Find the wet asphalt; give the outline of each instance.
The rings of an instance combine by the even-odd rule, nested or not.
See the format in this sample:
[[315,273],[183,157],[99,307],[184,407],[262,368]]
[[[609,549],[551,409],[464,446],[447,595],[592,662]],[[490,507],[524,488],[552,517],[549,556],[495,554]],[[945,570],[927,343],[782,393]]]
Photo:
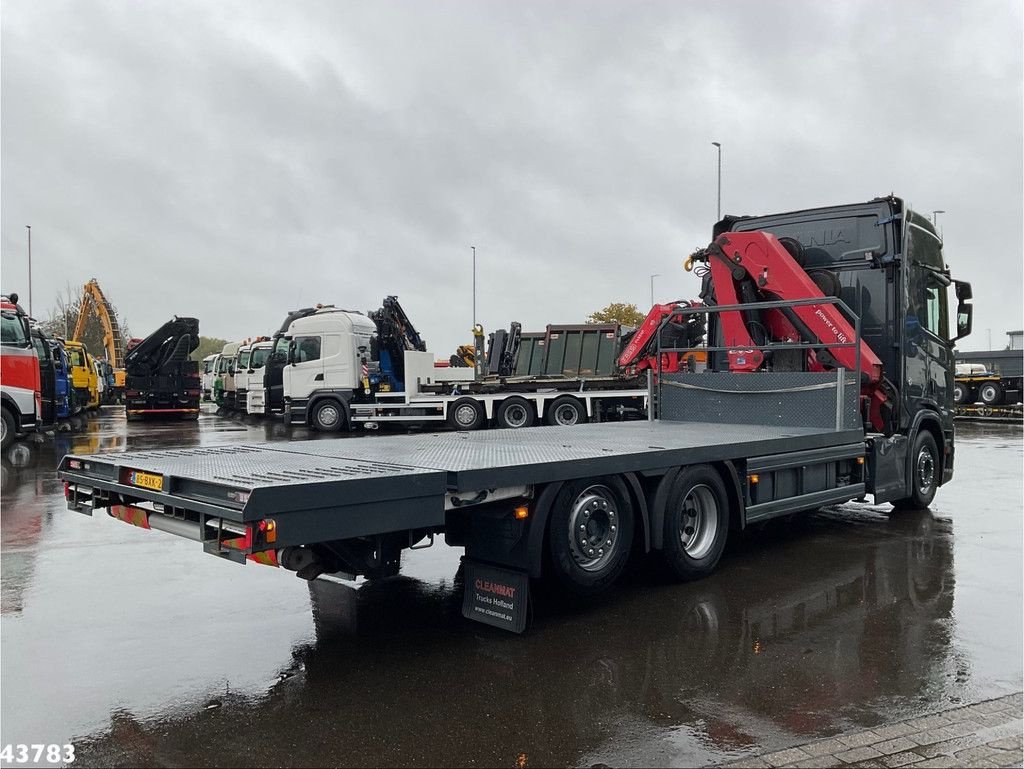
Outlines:
[[357,585],[302,581],[289,572],[252,564],[241,566],[204,555],[197,543],[67,511],[54,468],[62,454],[289,439],[280,422],[233,421],[205,413],[197,423],[127,423],[115,407],[107,407],[76,431],[14,445],[2,459],[0,642],[0,743],[75,743],[76,765],[173,766],[295,765],[682,766],[729,760],[756,748],[759,752],[1022,690],[1022,430],[1019,425],[959,425],[956,474],[929,510],[889,515],[889,505],[849,504],[764,526],[733,539],[715,576],[693,584],[670,584],[647,568],[632,568],[616,590],[594,605],[539,597],[529,633],[517,637],[461,619],[457,573],[460,552],[440,545],[406,556],[402,577]]

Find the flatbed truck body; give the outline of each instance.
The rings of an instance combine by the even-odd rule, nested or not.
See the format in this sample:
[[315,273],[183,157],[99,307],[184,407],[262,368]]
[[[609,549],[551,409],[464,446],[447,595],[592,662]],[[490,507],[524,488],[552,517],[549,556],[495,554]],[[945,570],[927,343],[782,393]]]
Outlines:
[[[715,241],[705,252],[704,305],[682,304],[663,316],[662,325],[695,314],[708,318],[707,370],[661,370],[664,348],[659,340],[647,391],[648,421],[362,439],[202,447],[112,455],[66,456],[59,467],[71,510],[92,514],[96,509],[143,528],[163,530],[201,542],[205,552],[242,563],[251,560],[285,568],[308,580],[327,574],[381,578],[399,573],[402,550],[429,546],[442,533],[447,544],[464,548],[464,616],[514,631],[524,630],[531,585],[544,578],[572,594],[595,597],[615,582],[630,557],[652,552],[680,581],[701,578],[714,571],[730,532],[754,523],[865,497],[903,507],[926,507],[954,471],[952,348],[972,328],[971,286],[949,276],[933,225],[890,196],[859,204],[763,217],[726,218],[716,226]],[[955,288],[958,303],[953,337],[945,304]],[[416,360],[405,374],[416,380]]]

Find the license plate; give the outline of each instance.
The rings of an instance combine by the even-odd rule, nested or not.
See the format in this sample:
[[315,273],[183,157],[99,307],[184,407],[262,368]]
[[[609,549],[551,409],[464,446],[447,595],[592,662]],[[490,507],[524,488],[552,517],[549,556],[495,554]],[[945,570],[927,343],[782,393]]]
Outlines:
[[162,491],[163,483],[163,476],[134,470],[129,472],[128,476],[129,484],[158,491]]

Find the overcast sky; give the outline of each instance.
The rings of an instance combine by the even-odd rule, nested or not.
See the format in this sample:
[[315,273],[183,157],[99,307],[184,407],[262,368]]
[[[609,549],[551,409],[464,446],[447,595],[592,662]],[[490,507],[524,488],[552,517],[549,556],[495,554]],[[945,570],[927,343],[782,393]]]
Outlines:
[[197,316],[204,334],[232,339],[274,331],[290,308],[322,302],[365,311],[395,293],[433,351],[443,358],[471,338],[471,244],[478,252],[478,318],[490,332],[516,319],[529,331],[553,322],[577,322],[613,300],[649,307],[651,273],[658,301],[696,296],[697,281],[680,268],[686,253],[708,242],[716,211],[716,140],[723,144],[722,211],[745,215],[859,201],[894,192],[925,213],[937,208],[953,273],[974,282],[977,330],[964,349],[998,348],[1022,321],[1022,20],[1019,0],[988,2],[511,2],[279,2],[6,0],[2,18],[2,289],[27,295],[26,223],[33,226],[33,313],[45,318],[58,291],[95,277],[140,336],[175,314]]

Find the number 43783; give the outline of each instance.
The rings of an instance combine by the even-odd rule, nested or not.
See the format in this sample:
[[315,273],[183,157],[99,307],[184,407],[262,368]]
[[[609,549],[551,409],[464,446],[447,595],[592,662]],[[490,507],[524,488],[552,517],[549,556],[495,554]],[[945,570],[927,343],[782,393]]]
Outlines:
[[75,754],[74,745],[70,744],[5,744],[0,749],[0,763],[9,764],[39,763],[62,764],[69,764],[75,762]]

